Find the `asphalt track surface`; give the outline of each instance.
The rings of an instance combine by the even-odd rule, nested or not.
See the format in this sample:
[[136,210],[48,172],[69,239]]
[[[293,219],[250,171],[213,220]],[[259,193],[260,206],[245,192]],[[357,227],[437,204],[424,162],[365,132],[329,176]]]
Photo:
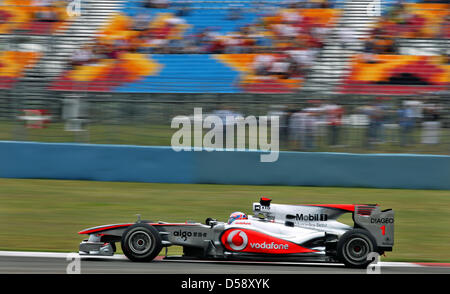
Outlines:
[[[147,263],[137,263],[129,261],[122,255],[117,255],[113,257],[94,257],[82,256],[79,260],[81,274],[365,274],[367,270],[350,269],[338,264],[322,264],[287,262],[208,261],[171,259],[165,260],[160,259]],[[0,251],[0,274],[66,274],[70,263],[74,261],[73,257],[79,254],[26,252],[16,252]],[[411,263],[391,262],[379,262],[378,266],[381,274],[450,274],[450,263],[436,266],[424,266]]]

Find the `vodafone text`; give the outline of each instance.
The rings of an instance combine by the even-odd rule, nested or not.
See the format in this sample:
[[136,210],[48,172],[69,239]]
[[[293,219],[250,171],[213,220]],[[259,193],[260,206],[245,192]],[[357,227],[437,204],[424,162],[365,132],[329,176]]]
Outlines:
[[289,245],[287,244],[277,244],[273,242],[269,243],[264,242],[262,243],[250,243],[251,248],[262,249],[268,249],[283,250],[287,250],[289,249]]

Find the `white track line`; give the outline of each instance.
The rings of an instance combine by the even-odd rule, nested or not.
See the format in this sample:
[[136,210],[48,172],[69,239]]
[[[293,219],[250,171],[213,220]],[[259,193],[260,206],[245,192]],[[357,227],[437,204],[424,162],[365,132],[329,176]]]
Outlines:
[[35,252],[13,251],[0,251],[0,257],[29,257],[52,258],[66,258],[70,257],[79,256],[82,258],[86,257],[90,258],[111,259],[127,259],[124,255],[104,256],[95,256],[83,255],[79,255],[78,252],[67,253],[53,252]]
[[[336,266],[342,266],[341,264],[329,263],[322,263],[300,262],[281,262],[259,261],[247,261],[245,260],[241,261],[205,260],[189,260],[171,259],[167,259],[163,262],[173,262],[206,263],[243,263],[262,264],[285,265],[313,265]],[[66,259],[70,257],[78,256],[78,253],[42,252],[35,252],[13,251],[0,251],[0,257],[27,257],[50,258],[62,258]],[[424,267],[426,266],[413,263],[403,262],[381,262],[377,263],[382,267]],[[123,255],[118,254],[113,256],[99,256],[79,255],[82,259],[87,259],[96,258],[101,259],[124,260],[128,259]]]
[[298,266],[303,265],[320,265],[327,266],[342,267],[343,265],[344,264],[332,263],[326,263],[320,262],[316,263],[308,262],[290,262],[268,261],[263,261],[241,260],[191,260],[171,259],[166,259],[168,260],[164,260],[164,262],[172,262],[195,263],[211,263],[244,264],[253,264],[276,265],[294,265]]
[[405,262],[379,262],[378,264],[382,267],[425,267],[423,266],[418,264]]
[[[269,261],[263,261],[241,260],[191,260],[171,259],[167,259],[163,261],[170,262],[179,262],[202,263],[242,263],[261,264],[284,265],[315,265],[332,266],[336,266],[340,267],[344,265],[337,263],[333,263],[317,262],[318,263],[310,262],[291,262]],[[380,265],[382,267],[423,267],[423,265],[413,263],[401,262],[380,262],[376,265]]]

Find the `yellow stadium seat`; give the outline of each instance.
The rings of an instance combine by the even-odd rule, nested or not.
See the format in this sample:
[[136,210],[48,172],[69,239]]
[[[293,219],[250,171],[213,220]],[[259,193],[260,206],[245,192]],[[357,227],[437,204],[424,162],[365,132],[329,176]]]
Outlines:
[[156,75],[161,69],[162,65],[152,60],[149,60],[146,55],[137,53],[125,53],[120,56],[121,66],[129,72],[135,78],[142,76],[152,75]]
[[2,67],[0,67],[0,76],[7,77],[12,77],[17,78],[21,76],[26,67],[33,66],[39,58],[40,54],[35,52],[27,52],[9,51],[5,51],[0,53],[0,60],[2,64]]
[[99,78],[105,75],[114,65],[114,60],[102,60],[96,64],[92,65],[85,65],[79,66],[70,72],[68,76],[71,80],[76,81],[91,81]]

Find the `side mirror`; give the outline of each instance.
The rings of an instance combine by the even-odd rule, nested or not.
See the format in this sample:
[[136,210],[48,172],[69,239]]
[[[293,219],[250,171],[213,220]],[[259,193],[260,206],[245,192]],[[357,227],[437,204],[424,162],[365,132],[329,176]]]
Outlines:
[[217,221],[217,219],[209,218],[208,217],[205,221],[205,224],[208,225],[213,226]]
[[269,198],[262,197],[260,200],[261,207],[262,206],[268,206],[268,207],[270,206],[270,202],[273,200]]

